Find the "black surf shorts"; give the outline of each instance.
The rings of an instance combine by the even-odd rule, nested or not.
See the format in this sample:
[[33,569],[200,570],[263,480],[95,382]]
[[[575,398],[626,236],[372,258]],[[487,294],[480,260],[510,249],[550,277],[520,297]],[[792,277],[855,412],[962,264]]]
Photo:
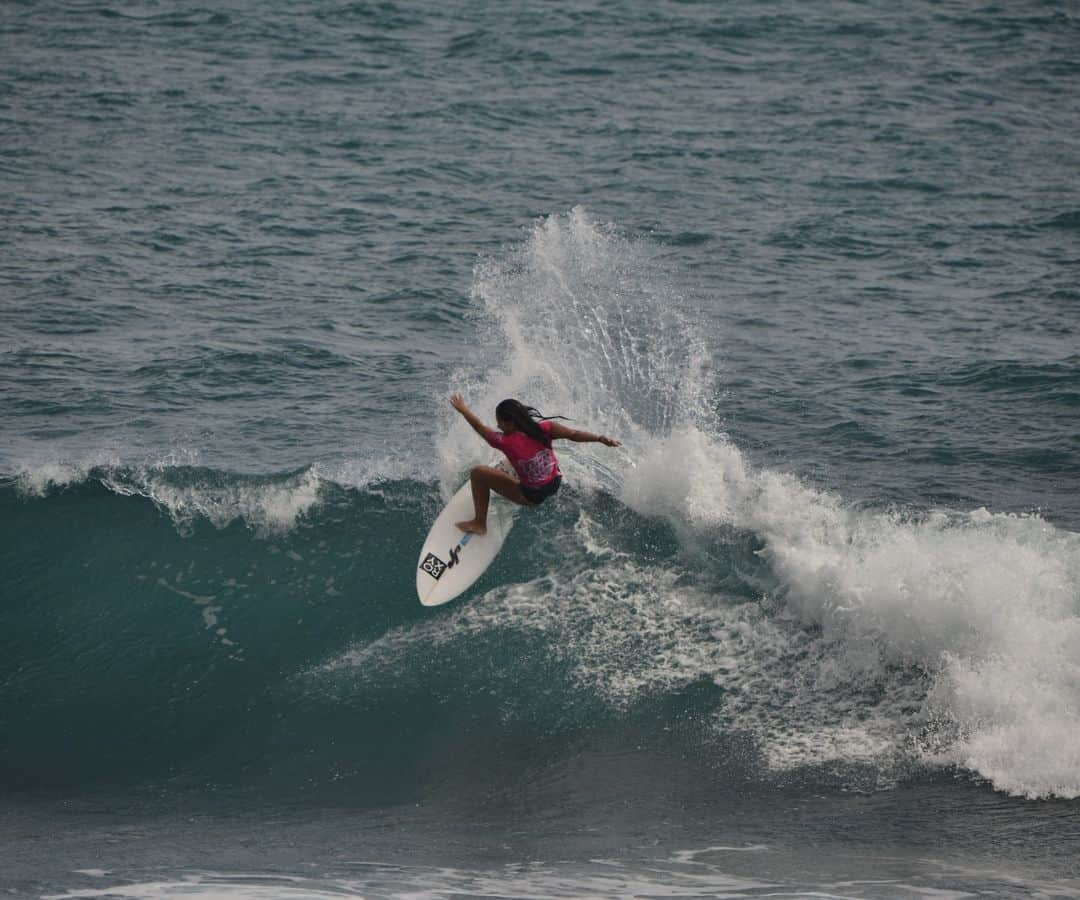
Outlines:
[[524,485],[520,485],[521,492],[532,504],[538,505],[558,491],[561,483],[561,477],[557,476],[551,481],[538,487],[528,487]]

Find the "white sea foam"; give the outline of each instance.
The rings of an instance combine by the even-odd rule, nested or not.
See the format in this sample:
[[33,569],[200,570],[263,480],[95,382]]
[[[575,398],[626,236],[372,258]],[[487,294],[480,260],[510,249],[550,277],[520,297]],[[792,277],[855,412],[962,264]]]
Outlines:
[[937,756],[976,771],[1002,789],[1031,796],[1080,796],[1080,539],[1033,516],[996,515],[981,509],[968,514],[940,511],[901,514],[858,510],[832,495],[810,489],[791,476],[751,469],[729,443],[690,431],[663,439],[653,455],[681,452],[681,467],[643,466],[632,471],[621,495],[645,514],[662,508],[675,519],[697,523],[721,523],[753,532],[765,542],[764,552],[782,583],[787,608],[818,629],[830,646],[830,662],[850,680],[876,675],[892,666],[915,667],[932,677],[934,685],[920,707],[921,718],[954,737],[949,747]]
[[[523,245],[477,269],[474,295],[484,310],[483,324],[503,352],[482,367],[456,372],[455,381],[482,414],[509,394],[571,417],[581,427],[612,432],[626,441],[617,453],[590,445],[571,447],[562,455],[569,482],[608,490],[646,517],[663,516],[688,540],[726,529],[755,535],[776,581],[764,603],[732,607],[718,598],[697,596],[675,572],[646,570],[627,561],[593,566],[582,572],[491,592],[483,604],[454,614],[450,626],[558,628],[562,646],[576,653],[579,676],[614,700],[708,676],[727,691],[727,726],[752,728],[761,738],[766,759],[779,768],[832,759],[868,761],[914,750],[924,758],[967,767],[1003,790],[1029,796],[1080,796],[1080,540],[1036,517],[939,510],[869,511],[806,485],[793,475],[754,467],[719,429],[706,401],[713,389],[700,342],[691,336],[684,302],[666,285],[646,251],[575,211],[539,222]],[[457,472],[476,456],[476,437],[457,423],[438,447],[444,474]],[[595,555],[603,543],[596,528],[581,524],[577,530],[585,548]],[[762,612],[780,602],[780,616]]]
[[[931,731],[922,738],[933,745],[933,757],[970,768],[1006,791],[1032,796],[1080,797],[1080,536],[1055,528],[1038,517],[994,514],[987,511],[872,512],[854,507],[833,495],[809,488],[790,475],[752,469],[732,444],[689,428],[658,440],[623,484],[621,497],[644,514],[664,513],[676,521],[703,527],[722,524],[755,533],[764,543],[763,553],[779,578],[786,609],[817,629],[829,651],[819,670],[831,669],[840,683],[879,678],[895,667],[920,670],[933,682],[907,725],[911,736],[918,721]],[[814,742],[836,742],[837,732],[830,728]],[[665,466],[656,460],[676,456],[680,466]]]

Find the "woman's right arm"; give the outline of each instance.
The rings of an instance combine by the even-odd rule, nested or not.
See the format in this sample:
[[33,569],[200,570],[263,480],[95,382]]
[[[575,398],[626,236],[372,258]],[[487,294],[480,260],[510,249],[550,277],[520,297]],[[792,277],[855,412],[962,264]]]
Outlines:
[[482,437],[487,440],[492,430],[470,409],[460,393],[454,393],[451,398],[451,404],[466,420],[473,429]]

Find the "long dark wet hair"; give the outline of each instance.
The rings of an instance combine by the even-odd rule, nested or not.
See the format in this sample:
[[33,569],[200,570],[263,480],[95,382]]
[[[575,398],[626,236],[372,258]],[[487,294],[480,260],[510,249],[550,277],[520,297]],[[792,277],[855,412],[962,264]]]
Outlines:
[[506,399],[497,404],[496,411],[496,419],[513,423],[517,429],[547,446],[551,446],[551,438],[539,427],[539,422],[554,419],[566,419],[562,416],[544,416],[533,407],[525,405],[515,399]]

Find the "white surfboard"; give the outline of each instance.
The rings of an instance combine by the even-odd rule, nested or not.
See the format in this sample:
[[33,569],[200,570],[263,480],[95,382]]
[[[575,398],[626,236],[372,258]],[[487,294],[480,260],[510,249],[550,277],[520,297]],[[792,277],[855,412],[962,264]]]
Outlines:
[[471,519],[474,513],[471,485],[468,479],[442,511],[432,526],[419,555],[416,577],[417,595],[424,606],[437,606],[453,600],[473,585],[492,563],[502,546],[513,523],[513,506],[492,491],[487,520],[487,533],[482,536],[461,531],[454,523]]

